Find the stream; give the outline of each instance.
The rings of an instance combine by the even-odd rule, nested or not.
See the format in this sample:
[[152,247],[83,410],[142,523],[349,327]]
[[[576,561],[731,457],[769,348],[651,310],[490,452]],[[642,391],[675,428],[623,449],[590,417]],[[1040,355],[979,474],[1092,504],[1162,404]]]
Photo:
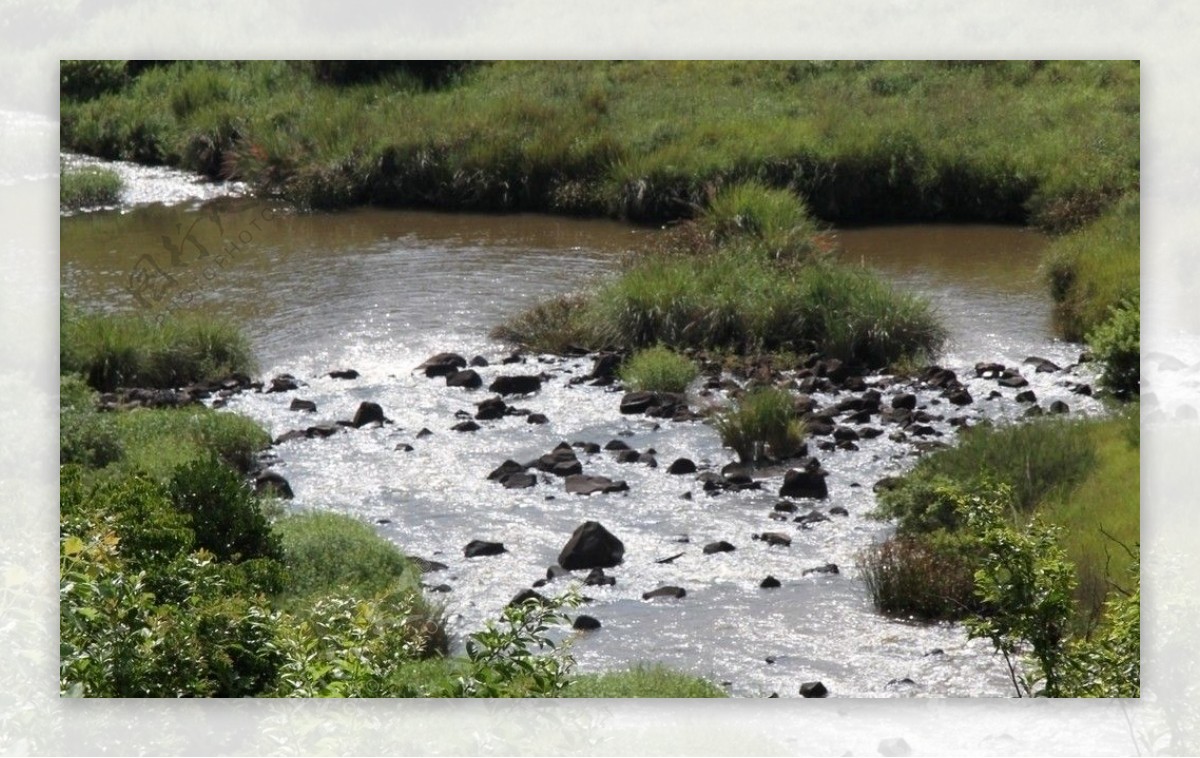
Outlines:
[[[814,451],[828,472],[828,501],[801,501],[798,514],[841,506],[849,513],[808,527],[772,519],[783,471],[762,478],[762,489],[707,496],[693,475],[672,476],[666,466],[681,456],[717,470],[734,459],[710,425],[619,414],[620,390],[568,382],[591,371],[592,359],[526,355],[522,364],[501,365],[513,349],[487,338],[492,326],[551,294],[586,288],[618,267],[622,254],[644,248],[658,232],[611,221],[363,209],[327,214],[298,214],[276,203],[243,197],[244,188],[186,190],[187,175],[150,168],[125,177],[132,189],[119,208],[63,216],[61,224],[61,286],[64,299],[88,308],[159,313],[186,306],[234,318],[252,341],[261,378],[289,372],[303,384],[296,392],[235,394],[226,407],[261,422],[274,437],[294,429],[352,417],[361,401],[379,402],[392,424],[279,443],[272,468],[287,478],[296,495],[288,507],[336,510],[372,523],[406,553],[447,564],[424,579],[445,606],[457,647],[519,592],[544,576],[576,526],[596,520],[625,543],[625,563],[607,571],[617,584],[580,588],[591,600],[578,610],[603,623],[595,633],[563,632],[581,671],[602,671],[655,661],[720,682],[732,695],[797,697],[800,683],[820,679],[834,697],[1011,696],[1008,671],[986,641],[968,641],[961,625],[913,623],[877,615],[854,565],[858,552],[887,535],[890,526],[870,519],[873,482],[905,471],[917,460],[912,444],[881,436],[858,441],[859,450]],[[946,419],[932,423],[945,442],[954,440],[949,416],[1015,422],[1028,407],[1013,401],[1017,391],[975,376],[976,361],[995,361],[1020,369],[1043,407],[1062,399],[1074,413],[1100,413],[1099,402],[1071,392],[1066,383],[1094,381],[1087,365],[1044,374],[1021,362],[1029,355],[1072,367],[1082,348],[1053,338],[1050,299],[1036,269],[1046,238],[1028,230],[994,226],[917,225],[839,230],[845,260],[880,270],[895,285],[930,297],[952,333],[939,364],[955,371],[976,400],[959,410],[928,389],[918,392],[920,406]],[[568,495],[558,479],[513,491],[486,478],[504,459],[530,460],[566,441],[605,444],[615,438],[638,450],[654,448],[660,467],[618,462],[613,452],[579,453],[585,473],[627,481],[628,493]],[[517,415],[483,423],[478,431],[462,434],[449,429],[491,392],[450,387],[413,369],[443,350],[488,361],[478,371],[486,387],[497,375],[546,373],[541,392],[507,401],[549,418],[538,426]],[[492,557],[464,558],[463,546],[475,539],[503,542],[508,552]],[[642,594],[664,584],[687,589],[680,600],[642,600]],[[690,396],[695,410],[726,402],[720,391],[703,397],[696,383]],[[791,547],[769,546],[752,535],[786,531]],[[316,402],[316,414],[288,410],[294,397]],[[701,548],[722,539],[738,549],[708,556]],[[351,367],[360,374],[353,380],[333,379],[328,372]],[[827,563],[838,564],[838,574],[803,574]],[[758,587],[768,574],[781,580],[776,590]],[[562,578],[540,590],[549,593],[565,588]],[[822,405],[845,398],[815,392]]]

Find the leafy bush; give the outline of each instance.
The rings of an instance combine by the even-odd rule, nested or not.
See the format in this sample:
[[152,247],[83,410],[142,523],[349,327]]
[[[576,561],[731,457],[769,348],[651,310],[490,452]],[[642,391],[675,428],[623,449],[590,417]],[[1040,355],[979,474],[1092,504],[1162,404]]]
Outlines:
[[1086,337],[1095,352],[1096,358],[1103,365],[1101,383],[1119,397],[1137,396],[1140,392],[1140,312],[1139,299],[1134,297],[1113,308],[1108,319]]
[[760,388],[750,392],[732,408],[717,415],[714,420],[714,425],[720,434],[724,445],[735,450],[741,461],[750,463],[767,458],[781,460],[797,454],[803,444],[805,432],[803,423],[797,419],[791,395],[785,391],[773,388]]
[[560,597],[528,600],[521,604],[505,606],[499,623],[489,621],[484,629],[471,635],[466,645],[468,661],[467,668],[456,684],[453,697],[558,697],[568,685],[568,677],[575,660],[565,651],[557,647],[547,633],[551,627],[568,620],[561,609],[577,606],[579,599],[573,592]]
[[562,693],[562,697],[575,698],[723,698],[728,696],[721,688],[702,678],[681,673],[660,665],[639,665],[629,670],[580,675],[572,679]]
[[60,210],[75,210],[115,205],[119,202],[124,183],[116,172],[110,169],[92,168],[69,169],[60,169]]
[[76,463],[91,468],[102,468],[121,459],[124,453],[124,449],[115,420],[112,416],[91,411],[64,410],[60,415],[60,464]]
[[220,560],[234,562],[256,558],[283,559],[283,552],[278,535],[274,533],[255,496],[236,473],[213,458],[191,462],[177,470],[170,481],[169,491],[172,502],[182,512],[190,516],[197,547],[210,551]]
[[1132,573],[1136,585],[1130,593],[1113,595],[1106,604],[1104,617],[1099,630],[1085,639],[1073,640],[1067,651],[1067,656],[1059,681],[1059,693],[1061,697],[1139,698],[1140,694],[1140,589],[1138,585],[1138,564],[1135,560]]
[[977,549],[970,536],[959,533],[937,532],[932,534],[894,536],[863,551],[857,558],[857,565],[877,610],[884,614],[925,619],[959,619],[980,608],[980,604],[975,596],[974,567],[978,559]]
[[627,360],[621,368],[619,374],[621,380],[635,390],[681,393],[685,391],[698,372],[694,362],[662,346],[657,346],[640,351]]

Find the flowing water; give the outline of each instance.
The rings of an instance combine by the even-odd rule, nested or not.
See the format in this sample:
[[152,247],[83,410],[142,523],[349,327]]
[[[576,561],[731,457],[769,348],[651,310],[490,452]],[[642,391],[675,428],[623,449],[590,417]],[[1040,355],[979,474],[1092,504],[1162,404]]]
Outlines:
[[[296,494],[292,507],[330,509],[362,518],[408,553],[448,564],[425,581],[451,589],[432,596],[445,602],[457,640],[478,628],[518,592],[543,576],[577,525],[597,520],[626,544],[615,586],[582,588],[592,601],[579,610],[603,622],[598,633],[572,635],[572,650],[582,670],[609,670],[642,661],[660,662],[722,682],[737,696],[797,696],[800,682],[821,679],[834,696],[1009,696],[1011,689],[1003,662],[956,625],[907,623],[876,615],[854,566],[856,553],[887,534],[887,526],[869,519],[874,481],[907,469],[915,460],[911,446],[882,437],[860,442],[861,450],[821,453],[831,497],[817,507],[844,506],[850,514],[806,529],[769,519],[783,473],[764,478],[762,490],[707,497],[692,476],[669,476],[665,466],[682,455],[717,468],[733,459],[710,426],[700,422],[675,423],[619,414],[619,392],[567,382],[590,371],[590,359],[553,360],[530,355],[522,365],[499,365],[511,349],[487,338],[490,327],[547,295],[588,287],[657,233],[612,222],[525,216],[452,215],[363,209],[333,214],[301,215],[259,200],[199,195],[175,203],[139,205],[63,218],[61,282],[65,299],[88,307],[163,313],[184,304],[237,318],[251,338],[264,377],[290,372],[305,384],[296,393],[236,395],[227,407],[261,421],[274,436],[319,422],[351,418],[361,400],[378,401],[393,424],[277,445],[275,469],[287,477]],[[1015,419],[1024,410],[1006,389],[1002,400],[984,401],[995,382],[975,378],[971,368],[979,359],[1018,365],[1031,354],[1068,366],[1080,348],[1052,338],[1049,300],[1035,270],[1044,237],[1006,227],[911,226],[842,231],[845,259],[877,268],[898,285],[931,297],[951,329],[952,340],[941,362],[957,371],[977,401],[960,411],[922,393],[934,414]],[[564,442],[613,440],[657,451],[660,468],[617,463],[611,452],[580,456],[586,473],[628,481],[629,493],[583,497],[566,494],[559,479],[522,490],[506,490],[485,477],[505,459],[530,460]],[[471,411],[490,393],[451,388],[412,369],[441,350],[487,358],[483,383],[500,374],[545,372],[551,377],[540,393],[510,402],[549,417],[543,426],[512,415],[468,434],[451,431],[457,410]],[[1063,373],[1039,374],[1022,366],[1041,403],[1064,399],[1075,414],[1099,411],[1093,400],[1069,393]],[[503,542],[508,551],[498,557],[465,559],[461,548],[474,539]],[[642,592],[673,584],[688,591],[681,601],[642,601]],[[791,547],[769,547],[751,536],[764,531],[788,532]],[[730,541],[738,550],[706,556],[701,547],[717,539]],[[317,402],[316,414],[288,410],[294,396]],[[348,382],[327,377],[334,368],[355,368],[362,376]],[[842,568],[836,576],[802,572],[828,562]],[[776,590],[758,588],[768,573],[783,582]],[[1089,381],[1086,366],[1070,370],[1072,380]],[[722,399],[696,397],[699,407]],[[655,562],[681,552],[669,565]]]

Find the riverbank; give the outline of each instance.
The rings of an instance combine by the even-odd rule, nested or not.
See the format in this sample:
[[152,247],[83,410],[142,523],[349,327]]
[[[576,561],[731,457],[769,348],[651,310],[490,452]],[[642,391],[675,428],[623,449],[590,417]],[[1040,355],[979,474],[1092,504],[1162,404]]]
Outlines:
[[[1113,308],[1138,290],[1139,74],[1137,62],[376,62],[263,62],[67,62],[63,67],[62,145],[91,155],[170,165],[249,182],[260,194],[279,195],[303,207],[327,209],[366,204],[451,210],[528,211],[620,217],[640,223],[692,218],[726,186],[752,180],[799,195],[818,219],[836,223],[934,220],[1021,222],[1068,234],[1050,258],[1046,274],[1061,308],[1063,334],[1072,339],[1086,338],[1112,318]],[[1119,233],[1101,216],[1117,213]]]

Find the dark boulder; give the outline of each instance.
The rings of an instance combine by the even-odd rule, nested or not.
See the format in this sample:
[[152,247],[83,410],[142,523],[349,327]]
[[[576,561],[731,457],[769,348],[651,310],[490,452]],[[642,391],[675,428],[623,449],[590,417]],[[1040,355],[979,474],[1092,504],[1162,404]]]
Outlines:
[[549,423],[548,417],[540,413],[531,413],[526,418],[526,423],[540,425]]
[[823,499],[828,497],[828,490],[825,479],[828,473],[818,469],[814,471],[791,469],[785,475],[779,494],[782,497],[808,498]]
[[269,388],[265,390],[266,393],[283,392],[299,389],[299,385],[295,377],[289,374],[281,374],[271,379]]
[[780,581],[774,577],[770,575],[763,579],[759,586],[761,587],[759,588],[770,589],[782,587]]
[[360,375],[355,369],[338,369],[329,372],[328,376],[331,378],[349,380],[357,379]]
[[1023,403],[1037,403],[1037,396],[1033,390],[1025,390],[1020,392],[1015,397],[1015,401]]
[[469,558],[499,555],[508,551],[502,543],[498,543],[479,540],[473,540],[464,547],[464,557]]
[[400,443],[395,446],[394,450],[402,452],[412,452],[415,448],[411,444],[405,443]]
[[477,412],[474,417],[478,420],[495,420],[504,417],[510,410],[509,406],[499,397],[493,397],[477,403]]
[[792,542],[791,538],[784,534],[777,532],[765,532],[755,537],[769,546],[786,547],[790,547]]
[[1035,356],[1029,356],[1022,362],[1026,365],[1034,365],[1036,373],[1053,373],[1063,370],[1058,365],[1047,359]]
[[507,489],[518,489],[529,488],[535,486],[537,482],[537,476],[527,473],[513,473],[502,477],[499,481],[502,486]]
[[566,491],[571,494],[588,495],[599,493],[612,493],[628,491],[629,487],[624,480],[613,481],[605,477],[574,474],[566,477],[565,482]]
[[416,439],[422,439],[433,435],[433,432],[427,428],[423,428],[414,435]]
[[801,524],[801,528],[810,528],[813,524],[829,521],[829,517],[814,509],[805,514],[794,519],[795,523]]
[[628,444],[621,440],[613,439],[604,445],[603,449],[609,451],[623,451],[631,449]]
[[678,458],[667,469],[667,473],[674,475],[679,475],[695,473],[697,470],[696,464],[691,460],[687,458]]
[[959,406],[964,406],[972,403],[973,399],[967,389],[961,387],[949,390],[945,395],[946,399],[952,404]]
[[591,372],[586,378],[590,380],[610,380],[614,378],[623,360],[623,356],[619,353],[607,352],[603,352],[596,355]]
[[836,428],[833,423],[814,417],[814,419],[806,422],[806,429],[810,435],[817,436],[827,436],[832,434]]
[[727,541],[722,540],[707,544],[703,549],[704,554],[708,555],[725,552],[731,552],[737,549],[736,547]]
[[643,600],[650,600],[658,598],[665,598],[680,599],[686,596],[686,590],[680,587],[674,586],[663,586],[648,592],[642,594]]
[[577,631],[594,631],[601,628],[601,622],[592,616],[581,614],[575,618],[572,628]]
[[589,573],[584,582],[585,586],[614,586],[616,583],[616,578],[605,574],[602,568],[594,568]]
[[255,492],[259,494],[272,494],[284,499],[293,499],[294,495],[292,490],[289,484],[285,478],[276,472],[267,471],[259,474],[255,479]]
[[619,463],[637,463],[641,459],[641,455],[638,451],[630,449],[622,450],[617,452],[616,461]]
[[476,368],[481,367],[486,367],[490,364],[487,359],[480,355],[476,355],[470,360],[469,365]]
[[883,434],[883,430],[875,427],[864,427],[857,429],[858,433],[862,439],[873,439]]
[[917,398],[915,394],[911,393],[901,393],[892,397],[891,403],[892,409],[900,409],[913,410],[916,408]]
[[957,377],[954,371],[936,365],[932,365],[923,370],[920,375],[921,380],[925,382],[929,386],[940,389],[945,389],[958,383]]
[[1008,371],[997,380],[999,385],[1011,388],[1020,388],[1028,385],[1028,381],[1017,372]]
[[468,362],[460,355],[453,353],[440,353],[430,357],[415,370],[423,370],[427,377],[449,376],[466,367]]
[[852,428],[841,426],[839,426],[834,428],[833,436],[836,441],[841,442],[856,441],[860,439],[859,434]]
[[517,473],[523,473],[527,467],[513,460],[508,459],[490,473],[488,474],[487,479],[495,481],[500,481],[506,476]]
[[599,522],[588,521],[576,528],[559,555],[558,564],[568,570],[603,568],[616,566],[622,562],[625,548],[622,542],[603,527]]
[[272,445],[279,445],[295,439],[306,439],[310,437],[306,430],[290,430],[278,436],[272,441]]
[[507,395],[527,395],[539,391],[543,382],[540,375],[513,375],[496,377],[489,386],[489,391],[494,392],[502,396]]
[[482,387],[482,380],[478,373],[472,369],[465,369],[446,376],[446,382],[447,386],[469,389],[477,389]]
[[517,607],[530,603],[539,605],[543,605],[547,602],[547,598],[539,593],[532,589],[525,589],[515,595],[508,603],[508,607]]
[[986,378],[993,378],[1001,374],[1007,368],[1002,364],[991,362],[979,362],[975,364],[974,369],[977,377]]
[[468,419],[452,426],[451,430],[459,432],[473,432],[478,430],[482,427],[477,423]]
[[289,409],[295,411],[315,412],[317,410],[317,406],[314,401],[298,399],[292,399]]
[[386,419],[380,405],[374,402],[364,401],[359,406],[351,423],[356,428],[360,428],[371,423],[377,423],[382,424]]
[[843,506],[835,506],[829,509],[829,515],[845,516],[849,516],[848,510]]
[[1068,404],[1060,400],[1054,400],[1049,407],[1049,412],[1052,414],[1066,414],[1070,411]]
[[828,690],[822,682],[817,681],[802,683],[799,690],[799,694],[805,698],[825,698],[828,694]]

